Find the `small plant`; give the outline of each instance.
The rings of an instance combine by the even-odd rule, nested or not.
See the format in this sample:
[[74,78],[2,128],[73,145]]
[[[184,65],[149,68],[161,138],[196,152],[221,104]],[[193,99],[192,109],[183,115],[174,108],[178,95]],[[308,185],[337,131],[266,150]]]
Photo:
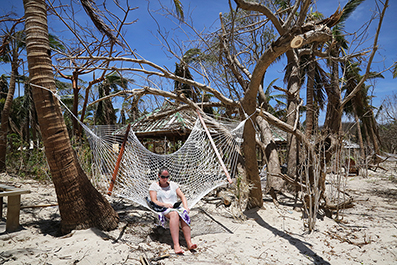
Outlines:
[[32,145],[20,140],[20,137],[16,134],[8,134],[8,146],[7,150],[6,161],[7,171],[10,173],[16,174],[22,177],[30,176],[37,180],[44,181],[48,181],[50,178],[49,168],[47,162],[44,150],[45,149],[38,147],[42,145],[39,142],[39,146]]

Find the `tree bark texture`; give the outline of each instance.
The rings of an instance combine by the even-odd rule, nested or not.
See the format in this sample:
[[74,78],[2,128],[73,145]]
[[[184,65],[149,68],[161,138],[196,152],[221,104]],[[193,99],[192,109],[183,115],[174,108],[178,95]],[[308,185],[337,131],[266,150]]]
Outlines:
[[[254,117],[250,117],[252,118],[246,122],[245,125],[243,137],[244,137],[243,149],[245,161],[246,175],[247,180],[251,188],[249,192],[249,200],[247,206],[248,209],[259,207],[259,208],[263,206],[263,200],[261,183],[259,175],[257,159],[256,152],[255,130],[253,124]],[[256,98],[254,98],[254,102],[250,103],[254,106],[256,105]],[[248,107],[246,105],[245,109]]]
[[[82,229],[90,227],[97,227],[104,230],[110,230],[117,227],[118,219],[117,213],[113,210],[108,201],[94,188],[81,168],[71,146],[66,126],[64,122],[58,100],[51,92],[41,88],[33,87],[33,97],[35,104],[46,154],[57,196],[61,218],[61,233],[67,233],[74,229]],[[49,51],[46,5],[44,0],[24,0],[25,16],[26,43],[29,73],[31,83],[51,90],[55,90],[55,83]]]
[[[260,85],[262,84],[262,78],[270,64],[274,62],[276,58],[291,49],[290,43],[297,35],[302,36],[302,46],[312,42],[317,42],[321,43],[330,39],[331,35],[330,31],[327,27],[317,28],[310,27],[306,28],[298,27],[300,28],[294,28],[279,37],[260,57],[253,71],[251,81],[246,92],[244,97],[241,102],[245,112],[249,115],[253,114],[256,110],[256,99]],[[255,131],[251,122],[246,122],[246,126],[244,132],[244,144],[243,148],[246,161],[247,179],[253,186],[249,195],[253,198],[248,204],[248,208],[261,207],[263,204],[260,181],[256,156],[256,148]]]
[[[300,89],[301,85],[300,76],[299,59],[297,55],[292,49],[287,52],[288,66],[286,66],[290,69],[286,71],[287,75],[288,98],[287,103],[287,123],[295,128],[299,123],[299,113],[298,106],[300,99]],[[292,178],[296,178],[299,159],[298,153],[299,151],[299,142],[294,134],[288,134],[287,141],[288,139],[288,146],[287,169],[287,174]]]
[[307,77],[307,92],[306,99],[307,97],[306,104],[306,136],[310,139],[312,134],[314,121],[314,105],[313,101],[315,72],[314,57],[312,54],[309,58],[308,72]]
[[261,116],[257,116],[256,120],[259,127],[261,131],[263,137],[262,141],[265,146],[265,155],[267,166],[267,182],[266,191],[268,192],[272,189],[275,191],[281,191],[285,184],[285,180],[275,176],[281,173],[278,151],[277,153],[277,147],[275,142],[268,122]]

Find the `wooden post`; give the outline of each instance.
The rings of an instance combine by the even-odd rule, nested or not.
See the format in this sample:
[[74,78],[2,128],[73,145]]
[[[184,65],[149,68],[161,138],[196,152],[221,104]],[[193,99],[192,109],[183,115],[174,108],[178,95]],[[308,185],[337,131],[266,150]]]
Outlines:
[[20,203],[20,199],[21,195],[20,194],[18,195],[8,196],[7,213],[6,226],[6,230],[7,232],[11,232],[16,231],[19,227],[19,223]]
[[3,197],[0,197],[0,221],[2,219],[3,205]]
[[124,151],[126,142],[128,138],[128,135],[130,130],[131,124],[129,124],[126,131],[120,151],[118,157],[112,177],[108,191],[108,195],[111,195],[116,179],[120,165],[121,161]]
[[6,229],[7,232],[12,232],[18,230],[19,226],[20,204],[21,198],[21,194],[26,194],[31,192],[28,190],[21,189],[6,185],[0,184],[0,216],[2,219],[3,201],[3,197],[8,197],[7,202],[7,206]]
[[202,124],[205,130],[213,148],[221,165],[229,183],[233,183],[233,181],[232,181],[228,171],[219,153],[207,127],[205,124],[204,120],[203,120],[201,115],[199,111],[200,110],[196,110],[199,117],[200,121]]

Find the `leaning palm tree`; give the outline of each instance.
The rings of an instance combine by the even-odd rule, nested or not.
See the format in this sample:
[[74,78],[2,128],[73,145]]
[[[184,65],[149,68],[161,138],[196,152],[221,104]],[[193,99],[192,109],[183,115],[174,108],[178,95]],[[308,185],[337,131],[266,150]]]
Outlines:
[[93,186],[83,171],[73,150],[62,115],[60,105],[56,97],[40,87],[55,91],[55,80],[53,75],[51,59],[47,51],[50,49],[48,35],[46,5],[44,0],[24,0],[25,17],[26,43],[30,82],[33,87],[33,97],[36,108],[47,159],[57,196],[61,218],[61,233],[67,233],[74,229],[82,229],[90,227],[96,227],[107,230],[117,228],[118,216],[109,203]]
[[[26,48],[25,42],[26,36],[24,30],[20,31],[14,32],[9,32],[10,38],[4,38],[8,41],[2,45],[4,47],[3,52],[0,56],[0,61],[6,63],[11,63],[11,70],[10,83],[6,101],[3,109],[3,113],[1,122],[0,135],[0,172],[5,170],[6,166],[5,165],[6,148],[7,138],[6,139],[7,131],[9,126],[8,122],[9,118],[15,91],[17,82],[24,78],[18,74],[18,69],[21,63],[20,56],[21,52]],[[63,46],[59,44],[57,37],[53,35],[49,34],[50,48],[62,48]]]
[[[341,129],[341,119],[343,111],[341,107],[341,91],[339,87],[339,63],[333,60],[329,62],[330,70],[331,68],[330,81],[330,85],[326,87],[326,91],[328,96],[328,102],[324,127],[332,133],[338,134]],[[333,46],[329,54],[334,57],[338,57],[342,51],[348,49],[348,42],[344,37],[342,33],[344,30],[345,22],[352,14],[357,8],[364,0],[349,0],[344,7],[342,15],[339,20],[337,24],[333,27],[332,31],[335,41]]]
[[11,125],[10,127],[11,131],[19,135],[19,138],[26,143],[30,143],[31,135],[36,141],[36,133],[37,123],[35,123],[36,111],[35,113],[34,104],[32,100],[30,87],[27,83],[27,76],[20,76],[16,79],[21,82],[25,83],[23,96],[15,97],[13,101],[12,107],[10,112],[9,121]]
[[1,114],[4,107],[4,104],[6,100],[8,92],[8,83],[7,78],[8,80],[9,76],[2,74],[0,77],[0,116],[1,118]]
[[[24,117],[22,121],[21,127],[23,127],[24,131],[25,141],[29,143],[31,138],[36,148],[37,146],[36,145],[38,137],[38,128],[37,113],[34,104],[32,92],[32,88],[29,84],[25,83],[24,87],[23,106],[22,110],[20,110],[24,113]],[[25,77],[25,78],[27,82],[27,77]],[[17,116],[21,116],[23,115],[19,115]]]
[[[335,132],[341,128],[341,116],[343,111],[340,100],[342,93],[341,89],[339,89],[339,63],[334,61],[330,63],[331,69],[331,85],[326,87],[328,88],[327,93],[330,99],[327,108],[327,115],[325,124],[330,130]],[[342,34],[345,25],[345,21],[350,17],[360,4],[364,2],[364,0],[350,0],[344,7],[342,15],[337,25],[333,29],[333,33],[336,45],[335,45],[331,52],[332,55],[338,55],[345,52],[348,48],[348,43]],[[351,61],[346,63],[341,63],[341,65],[346,71],[348,83],[344,87],[345,91],[347,92],[345,96],[349,95],[353,89],[352,85],[357,85],[362,76],[359,75],[359,70],[358,65],[354,65]],[[363,87],[360,92],[355,95],[354,99],[351,100],[351,104],[353,104],[350,108],[355,116],[361,116],[357,113],[364,109],[359,106],[368,106],[365,101],[369,98],[367,94],[368,90]],[[368,113],[372,113],[370,119],[372,124],[375,126],[372,109],[371,110],[367,109]],[[374,137],[372,137],[375,150],[378,150],[377,142]],[[361,135],[359,135],[360,143],[362,145]],[[375,132],[372,127],[371,131]],[[349,112],[349,107],[347,109]]]
[[[376,153],[379,153],[379,146],[378,142],[379,136],[377,129],[376,120],[374,116],[373,109],[374,107],[370,105],[371,97],[368,95],[370,86],[363,84],[360,90],[344,107],[344,111],[347,115],[356,117],[360,119],[367,134],[370,138]],[[360,75],[360,70],[359,63],[355,63],[348,61],[345,65],[345,77],[346,81],[344,86],[342,87],[342,91],[346,91],[345,95],[350,94],[354,88],[358,85],[359,81],[362,79],[362,75]],[[380,78],[384,78],[380,73],[371,72],[368,79]],[[360,140],[361,150],[364,150],[363,145]],[[357,127],[359,128],[360,124],[358,122]],[[359,135],[359,140],[361,136]]]
[[7,138],[7,134],[9,127],[9,118],[16,85],[16,79],[18,75],[18,70],[20,62],[20,55],[21,51],[25,48],[25,35],[24,31],[19,31],[15,32],[14,31],[6,33],[11,36],[4,45],[5,48],[0,56],[0,61],[6,63],[11,63],[11,71],[10,82],[8,91],[1,117],[0,138],[0,172],[6,171],[6,154]]

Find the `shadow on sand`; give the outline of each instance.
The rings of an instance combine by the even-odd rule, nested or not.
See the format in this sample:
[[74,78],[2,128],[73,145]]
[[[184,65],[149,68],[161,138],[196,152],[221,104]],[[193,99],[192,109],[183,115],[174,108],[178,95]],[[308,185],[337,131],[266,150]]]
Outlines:
[[262,218],[257,212],[257,209],[253,209],[245,212],[244,213],[248,218],[252,218],[261,226],[267,229],[273,233],[275,235],[279,236],[288,241],[291,245],[296,247],[302,255],[311,257],[313,260],[313,264],[321,265],[325,264],[329,265],[330,263],[326,261],[325,260],[310,249],[311,244],[310,244],[299,239],[295,238],[288,234],[270,225],[265,221]]

